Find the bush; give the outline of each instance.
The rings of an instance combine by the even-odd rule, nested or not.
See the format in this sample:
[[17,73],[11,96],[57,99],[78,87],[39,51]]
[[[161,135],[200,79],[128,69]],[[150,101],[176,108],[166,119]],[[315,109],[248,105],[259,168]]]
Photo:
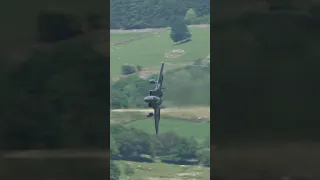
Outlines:
[[122,75],[127,75],[132,74],[136,72],[136,68],[134,66],[126,64],[125,63],[122,67],[121,71],[122,73]]
[[136,69],[137,67],[137,71],[141,71],[142,70],[142,66],[141,65],[137,65]]
[[119,126],[112,126],[112,130],[111,133],[116,143],[114,143],[118,148],[118,150],[120,154],[124,159],[128,160],[144,162],[152,162],[152,160],[147,158],[141,157],[142,153],[143,154],[151,155],[151,148],[150,135],[140,130],[125,127],[121,125]]

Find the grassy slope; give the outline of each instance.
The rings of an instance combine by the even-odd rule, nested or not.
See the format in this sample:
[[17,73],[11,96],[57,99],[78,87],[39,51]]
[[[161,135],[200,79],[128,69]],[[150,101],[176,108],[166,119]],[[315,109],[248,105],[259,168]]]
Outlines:
[[[119,76],[121,66],[126,63],[137,65],[141,65],[144,67],[157,67],[162,62],[169,62],[173,63],[178,62],[185,62],[192,61],[198,58],[203,58],[207,56],[210,51],[210,29],[194,28],[190,28],[193,38],[191,42],[177,46],[172,46],[173,42],[169,38],[169,31],[165,31],[153,36],[136,41],[132,43],[111,47],[111,77]],[[199,142],[210,135],[210,123],[195,123],[191,121],[178,120],[182,118],[190,120],[202,115],[209,117],[209,108],[191,108],[195,111],[190,111],[190,107],[188,110],[180,109],[176,109],[173,111],[163,110],[163,114],[168,118],[162,118],[160,122],[160,133],[164,132],[173,131],[182,136],[187,137],[195,137]],[[138,163],[134,162],[118,161],[119,164],[128,163],[135,169],[135,173],[131,179],[133,180],[154,179],[201,179],[206,180],[210,178],[210,169],[208,168],[194,166],[185,168],[180,166],[161,163]],[[146,112],[111,112],[111,123],[129,123],[125,125],[146,131],[147,133],[154,134],[154,122],[153,118],[149,119],[144,118]],[[121,41],[145,35],[147,33],[115,33],[110,36],[111,44]],[[175,59],[165,59],[164,53],[172,50],[173,49],[182,49],[186,51],[186,55],[180,57]],[[201,114],[196,113],[195,110],[199,110]],[[123,174],[121,180],[126,178]],[[147,167],[144,169],[140,167]]]
[[[159,133],[172,132],[174,132],[181,136],[186,137],[193,137],[200,141],[209,136],[210,136],[210,123],[203,122],[201,123],[194,123],[189,121],[181,120],[170,118],[163,118],[160,120],[159,127]],[[148,133],[153,134],[155,133],[154,124],[154,120],[152,119],[144,119],[146,120],[142,120],[136,121],[126,125],[127,126],[142,130]]]
[[[176,46],[173,46],[173,43],[169,36],[170,31],[168,30],[162,32],[154,36],[140,40],[127,44],[118,46],[115,48],[111,48],[110,56],[111,56],[110,64],[112,68],[111,69],[111,77],[119,76],[120,74],[121,66],[126,63],[130,64],[139,65],[150,68],[159,66],[161,62],[177,63],[182,62],[188,62],[193,61],[199,58],[205,58],[209,54],[210,50],[210,28],[202,28],[192,27],[194,28],[189,28],[192,35],[192,41],[187,43]],[[186,53],[186,54],[175,59],[169,59],[165,58],[164,53],[169,52],[174,49],[183,49]],[[128,36],[123,34],[114,34],[112,38],[115,39],[120,39],[123,37],[114,37],[117,36]]]
[[[168,108],[162,110],[162,117],[160,121],[160,125],[159,129],[160,133],[168,132],[172,131],[177,133],[179,135],[186,137],[195,137],[199,142],[210,135],[210,123],[204,118],[201,122],[195,117],[204,116],[210,118],[210,111],[209,107],[187,107],[185,108]],[[126,124],[126,126],[132,127],[143,130],[148,133],[154,134],[154,122],[153,118],[145,118],[146,112],[151,111],[148,109],[125,109],[127,110],[119,111],[113,110],[111,113],[111,123],[114,124],[120,123]]]
[[149,34],[151,32],[128,32],[126,33],[110,33],[110,44],[116,43],[119,42],[130,39],[135,38]]
[[[146,180],[144,179],[153,180],[162,180],[160,179],[172,180],[179,179],[184,180],[188,180],[192,179],[197,180],[206,180],[210,179],[210,168],[201,167],[195,166],[183,166],[173,165],[162,163],[144,163],[132,162],[122,161],[118,161],[116,162],[120,165],[121,169],[123,169],[123,165],[126,163],[130,165],[134,170],[135,172],[133,176],[132,175],[131,180]],[[126,177],[122,172],[121,180],[126,178]]]
[[[168,117],[172,118],[183,119],[193,121],[198,121],[198,119],[197,119],[199,116],[206,117],[204,120],[210,119],[210,107],[192,106],[193,107],[188,107],[178,108],[180,107],[172,108],[173,107],[162,109],[161,112],[162,117]],[[111,110],[111,119],[117,119],[121,118],[126,120],[127,119],[129,120],[140,119],[144,118],[147,113],[153,110],[149,109],[145,108],[147,109],[115,109]],[[117,122],[113,122],[111,123],[115,123]]]

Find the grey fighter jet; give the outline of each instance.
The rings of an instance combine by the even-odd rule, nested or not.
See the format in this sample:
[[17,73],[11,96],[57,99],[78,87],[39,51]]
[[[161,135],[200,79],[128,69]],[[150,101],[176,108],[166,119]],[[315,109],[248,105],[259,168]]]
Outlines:
[[147,117],[151,117],[154,116],[155,122],[155,126],[156,134],[158,134],[159,123],[160,119],[160,106],[162,103],[162,98],[163,94],[162,89],[163,77],[163,73],[164,63],[163,64],[162,62],[159,76],[157,80],[151,79],[148,81],[152,84],[154,84],[156,85],[154,90],[150,90],[149,92],[149,96],[146,96],[144,99],[145,102],[149,104],[148,105],[149,107],[154,109],[154,112],[152,112],[148,113]]

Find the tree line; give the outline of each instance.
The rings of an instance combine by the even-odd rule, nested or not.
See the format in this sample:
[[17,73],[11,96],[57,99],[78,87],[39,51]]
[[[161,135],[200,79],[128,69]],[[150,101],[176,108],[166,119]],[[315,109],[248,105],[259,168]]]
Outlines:
[[110,29],[132,29],[153,28],[166,27],[170,26],[172,21],[178,18],[185,17],[186,13],[189,9],[193,9],[193,10],[196,15],[193,23],[209,23],[208,19],[210,19],[210,0],[198,0],[194,1],[190,0],[169,0],[171,1],[163,0],[156,1],[150,0],[134,0],[129,2],[122,0],[110,0]]
[[205,166],[210,166],[210,137],[207,137],[204,141],[200,142],[197,141],[193,138],[187,138],[178,136],[175,132],[168,132],[160,134],[156,137],[147,133],[143,131],[121,125],[111,125],[110,132],[110,150],[111,166],[113,166],[110,170],[111,178],[112,176],[116,177],[121,172],[117,166],[113,161],[118,160],[122,160],[144,162],[153,162],[157,159],[159,159],[163,162],[167,163],[180,164],[201,164]]

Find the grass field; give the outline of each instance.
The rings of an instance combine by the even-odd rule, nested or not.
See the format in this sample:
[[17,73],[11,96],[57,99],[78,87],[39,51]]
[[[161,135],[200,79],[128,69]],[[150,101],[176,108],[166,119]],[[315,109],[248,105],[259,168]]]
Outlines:
[[126,40],[135,38],[139,37],[144,36],[150,33],[151,32],[129,32],[125,33],[110,33],[110,44],[112,45],[114,43],[120,42]]
[[[161,112],[161,116],[163,117],[167,117],[177,119],[182,119],[191,121],[195,122],[204,121],[210,119],[210,107],[205,107],[197,106],[199,107],[192,106],[194,107],[170,108],[162,109]],[[145,117],[146,113],[147,113],[153,110],[150,109],[115,109],[111,110],[111,120],[115,120],[118,119],[121,121],[121,119],[125,121],[125,122],[119,122],[122,123],[126,123],[132,121],[136,119],[141,119]],[[198,121],[198,117],[203,117],[203,119],[199,120]],[[112,121],[110,122],[112,123],[116,123],[118,122]]]
[[[162,117],[160,121],[159,128],[160,134],[166,132],[175,132],[179,135],[185,137],[193,137],[200,141],[204,140],[206,137],[210,136],[210,120],[210,107],[187,107],[185,108],[167,108],[162,110]],[[110,123],[115,124],[125,124],[125,126],[136,128],[144,131],[153,135],[155,131],[154,126],[154,118],[145,118],[146,112],[150,112],[150,109],[128,109],[122,110],[115,110],[111,111],[111,119]],[[203,119],[199,120],[196,118],[200,116],[206,116],[207,119]]]
[[[210,136],[210,123],[206,122],[196,123],[188,121],[175,119],[163,118],[160,120],[159,127],[159,134],[167,132],[174,132],[181,136],[186,137],[194,137],[196,140],[201,141],[205,138]],[[148,133],[153,134],[155,133],[154,124],[154,120],[152,119],[147,119],[143,120],[135,121],[133,122],[125,125],[127,126],[142,130]]]
[[[120,76],[121,72],[121,66],[124,64],[140,65],[144,68],[151,68],[155,67],[158,69],[161,62],[177,63],[181,63],[193,61],[199,58],[205,58],[210,52],[210,28],[188,27],[192,35],[192,41],[182,44],[174,46],[174,42],[169,38],[170,30],[163,31],[156,35],[146,38],[135,41],[134,42],[117,46],[111,47],[110,52],[111,78],[115,77]],[[111,41],[121,40],[135,36],[140,33],[128,34],[120,33],[111,34]],[[165,53],[170,53],[175,49],[180,49],[184,50],[184,54],[178,57],[174,58],[166,58]]]
[[[210,28],[191,27],[190,30],[193,36],[190,42],[175,46],[173,41],[169,37],[170,30],[162,31],[155,35],[133,41],[129,43],[112,46],[114,43],[136,38],[150,34],[150,32],[118,33],[111,33],[110,38],[110,62],[111,67],[110,74],[112,79],[121,75],[121,66],[124,64],[140,65],[144,68],[148,68],[148,70],[155,68],[157,73],[161,62],[176,64],[180,64],[190,62],[200,58],[204,58],[210,53]],[[198,116],[204,116],[210,120],[210,112],[209,107],[190,107],[188,108],[171,108],[163,109],[161,113],[161,118],[159,126],[159,133],[174,132],[183,137],[194,137],[196,140],[201,141],[210,136],[210,121],[198,120]],[[130,179],[133,180],[159,180],[163,179],[170,180],[178,179],[182,180],[187,179],[202,180],[206,180],[210,179],[210,168],[195,166],[183,166],[167,164],[158,162],[154,163],[143,163],[124,161],[116,161],[120,166],[123,171],[123,164],[128,164],[134,169],[135,173]],[[146,118],[146,112],[150,112],[150,109],[125,109],[127,110],[111,111],[110,124],[125,124],[125,126],[139,129],[151,134],[155,134],[154,122],[154,118]],[[175,49],[182,49],[185,53],[179,57],[173,58],[166,58],[165,54]],[[122,173],[121,179],[127,179],[127,177]],[[167,65],[165,70],[170,69]]]
[[[176,179],[183,180],[192,180],[190,179],[199,180],[206,180],[210,179],[210,168],[203,167],[197,166],[184,166],[174,165],[162,163],[143,163],[123,161],[117,161],[118,164],[121,169],[123,169],[124,165],[127,164],[132,168],[134,169],[134,174],[130,178],[130,180],[178,180]],[[127,180],[126,176],[123,172],[120,179],[123,180]]]

